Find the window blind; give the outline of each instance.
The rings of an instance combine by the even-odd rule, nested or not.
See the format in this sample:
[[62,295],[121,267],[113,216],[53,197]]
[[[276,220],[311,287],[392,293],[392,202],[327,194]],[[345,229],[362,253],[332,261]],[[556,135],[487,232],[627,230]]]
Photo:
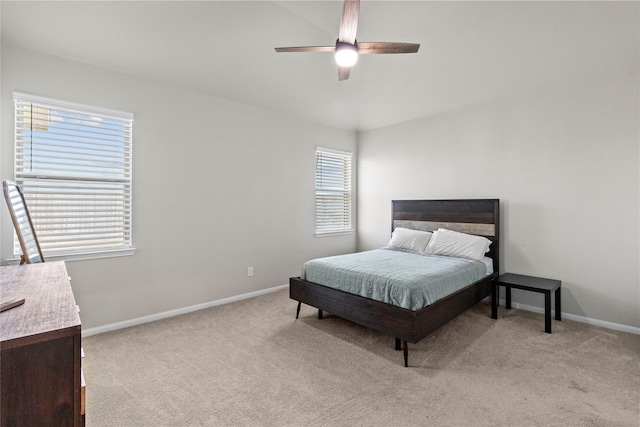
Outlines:
[[[15,180],[22,190],[44,255],[87,253],[131,248],[132,144],[132,132],[133,114],[70,103],[14,92],[15,110]],[[19,245],[14,253],[20,253]]]
[[351,170],[352,157],[351,153],[321,148],[316,148],[316,194],[315,198],[316,212],[316,234],[323,234],[352,231],[352,223]]

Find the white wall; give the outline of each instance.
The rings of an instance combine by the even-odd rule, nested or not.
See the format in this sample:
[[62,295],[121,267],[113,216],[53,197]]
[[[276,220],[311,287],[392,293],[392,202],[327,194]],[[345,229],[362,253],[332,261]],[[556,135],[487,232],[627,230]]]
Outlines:
[[[382,246],[388,241],[390,230],[390,203],[391,199],[498,198],[502,201],[502,270],[562,280],[563,313],[640,328],[639,230],[640,216],[639,156],[640,124],[638,58],[626,67],[594,79],[576,79],[539,92],[495,101],[391,127],[359,134],[358,249],[363,250]],[[542,295],[513,291],[514,301],[544,308]]]
[[[314,238],[314,149],[318,145],[356,152],[356,136],[351,132],[334,129],[248,106],[4,45],[1,66],[1,179],[13,179],[13,105],[11,92],[15,90],[27,93],[134,113],[133,171],[133,239],[137,252],[133,257],[67,262],[84,329],[92,328],[286,284],[290,276],[298,275],[304,260],[320,256],[350,252],[355,249],[355,236]],[[2,208],[1,259],[11,258],[12,232],[6,208]],[[248,266],[254,266],[255,276],[247,277]]]

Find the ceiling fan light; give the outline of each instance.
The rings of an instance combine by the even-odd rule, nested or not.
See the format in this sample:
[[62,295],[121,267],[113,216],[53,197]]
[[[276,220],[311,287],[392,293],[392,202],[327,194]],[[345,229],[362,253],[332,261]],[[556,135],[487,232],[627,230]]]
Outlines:
[[357,46],[357,42],[353,45],[349,43],[341,42],[337,41],[336,43],[335,58],[336,62],[339,66],[346,67],[350,67],[354,65],[357,61],[358,57]]

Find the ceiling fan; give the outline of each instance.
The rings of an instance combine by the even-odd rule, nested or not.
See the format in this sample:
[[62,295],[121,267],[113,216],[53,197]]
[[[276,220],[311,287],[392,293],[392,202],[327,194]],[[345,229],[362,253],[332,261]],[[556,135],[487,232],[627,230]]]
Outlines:
[[389,42],[357,42],[356,37],[360,4],[360,0],[344,0],[343,10],[340,23],[339,34],[335,46],[312,46],[290,47],[281,47],[275,48],[276,52],[331,52],[335,53],[335,58],[338,65],[338,76],[339,80],[345,80],[349,78],[351,68],[356,62],[359,54],[384,54],[415,53],[418,51],[420,44],[411,43]]

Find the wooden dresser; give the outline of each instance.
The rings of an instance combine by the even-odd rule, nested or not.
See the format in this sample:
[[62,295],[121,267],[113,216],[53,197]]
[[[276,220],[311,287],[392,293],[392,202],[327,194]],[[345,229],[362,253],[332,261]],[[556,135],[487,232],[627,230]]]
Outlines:
[[81,323],[64,262],[48,262],[46,263],[0,267],[0,302],[24,297],[24,304],[0,313],[0,426],[82,426],[84,422],[84,391],[81,385]]

